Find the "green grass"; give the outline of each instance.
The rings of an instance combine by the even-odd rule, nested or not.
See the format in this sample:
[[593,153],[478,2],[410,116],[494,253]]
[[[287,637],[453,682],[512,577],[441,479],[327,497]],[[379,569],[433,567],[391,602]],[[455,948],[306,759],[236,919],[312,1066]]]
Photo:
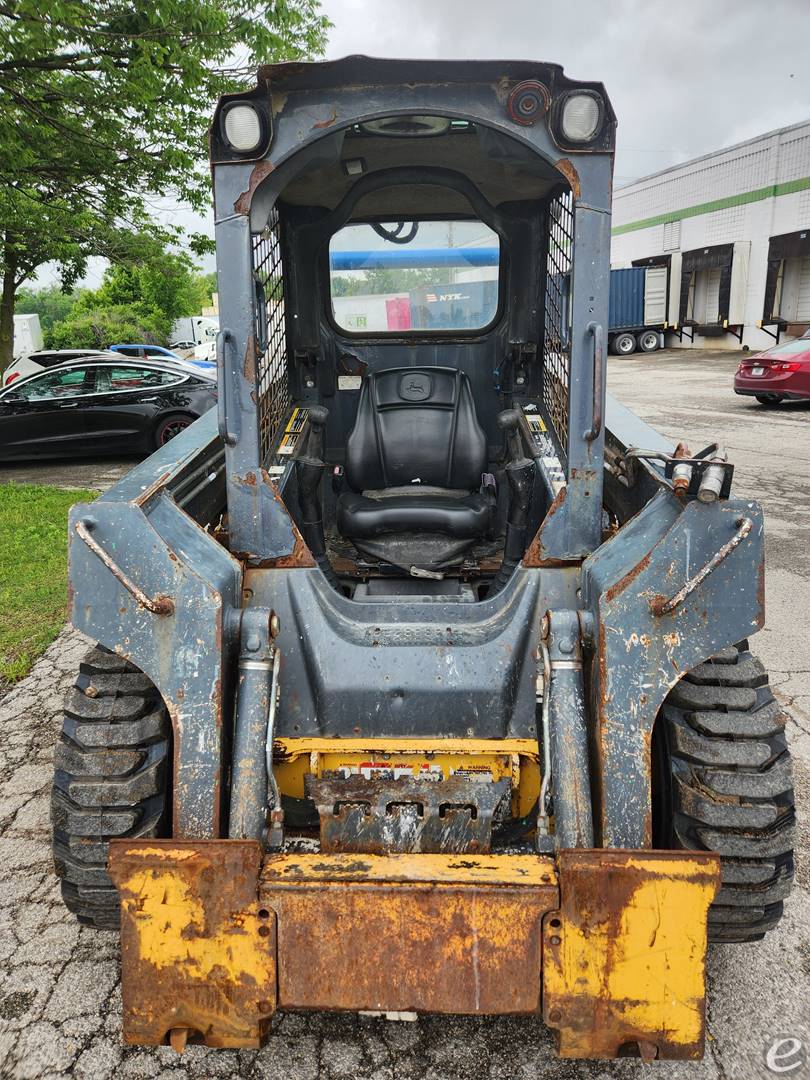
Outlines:
[[95,499],[97,492],[81,490],[64,490],[52,487],[9,483],[0,485],[0,686],[18,681],[27,674],[33,664],[59,632],[66,619],[67,557],[67,517],[70,506],[76,502]]

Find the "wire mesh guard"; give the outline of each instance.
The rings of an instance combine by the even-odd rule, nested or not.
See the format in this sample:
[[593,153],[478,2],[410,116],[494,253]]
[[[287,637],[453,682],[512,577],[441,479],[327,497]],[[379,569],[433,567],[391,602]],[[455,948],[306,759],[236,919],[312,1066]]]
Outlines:
[[256,337],[258,345],[258,408],[260,461],[264,467],[269,460],[272,448],[290,404],[290,393],[287,364],[284,291],[278,213],[274,207],[266,228],[253,238],[253,272],[256,285]]
[[543,400],[563,461],[567,460],[570,371],[570,292],[573,249],[573,232],[574,214],[572,193],[567,190],[550,201],[548,216],[548,240],[546,266],[543,368]]

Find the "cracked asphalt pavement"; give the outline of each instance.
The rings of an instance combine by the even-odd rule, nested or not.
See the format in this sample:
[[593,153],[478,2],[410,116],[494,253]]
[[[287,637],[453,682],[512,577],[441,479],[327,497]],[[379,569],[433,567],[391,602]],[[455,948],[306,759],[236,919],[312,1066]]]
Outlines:
[[[579,1063],[554,1060],[550,1034],[537,1019],[429,1017],[410,1024],[353,1016],[289,1015],[275,1018],[268,1044],[260,1051],[212,1051],[190,1046],[181,1058],[168,1048],[149,1050],[121,1045],[119,954],[117,936],[77,926],[62,905],[50,862],[48,808],[53,748],[60,723],[60,703],[88,643],[76,632],[66,628],[29,675],[0,701],[0,1076],[27,1080],[62,1077],[178,1080],[215,1077],[372,1080],[534,1080],[538,1078],[686,1077],[739,1080],[780,1075],[807,1080],[810,1070],[798,1057],[778,1057],[789,1048],[781,1044],[771,1062],[784,1071],[768,1070],[765,1054],[780,1038],[793,1037],[810,1053],[810,875],[807,826],[810,794],[810,656],[806,645],[810,610],[810,570],[807,539],[810,520],[810,403],[766,410],[731,393],[734,354],[670,352],[650,357],[610,358],[610,390],[673,440],[685,437],[694,451],[719,438],[736,464],[735,491],[763,501],[768,535],[767,628],[754,639],[754,647],[772,673],[777,693],[789,712],[800,824],[798,882],[780,928],[760,944],[713,947],[708,962],[708,1047],[704,1062],[642,1064],[636,1061]],[[72,474],[60,463],[58,482],[75,486],[107,486],[111,463],[84,463]],[[25,470],[25,481],[51,481],[45,463]]]

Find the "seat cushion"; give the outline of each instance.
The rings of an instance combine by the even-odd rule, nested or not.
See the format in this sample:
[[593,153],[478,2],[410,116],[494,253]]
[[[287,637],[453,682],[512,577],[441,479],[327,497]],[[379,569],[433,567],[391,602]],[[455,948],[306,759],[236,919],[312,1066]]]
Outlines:
[[428,493],[399,494],[374,497],[345,491],[340,497],[337,506],[337,526],[340,533],[348,538],[363,538],[395,533],[437,533],[460,539],[473,539],[487,535],[491,527],[494,503],[480,492],[462,496]]

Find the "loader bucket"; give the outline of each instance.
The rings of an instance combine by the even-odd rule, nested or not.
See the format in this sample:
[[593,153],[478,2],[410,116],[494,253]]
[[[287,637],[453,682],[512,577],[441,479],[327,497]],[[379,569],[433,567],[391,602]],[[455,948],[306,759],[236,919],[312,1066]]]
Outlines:
[[293,853],[264,855],[254,841],[143,841],[113,841],[109,869],[121,896],[125,1041],[132,1043],[255,1047],[260,1045],[273,1012],[286,1009],[470,1014],[538,1014],[557,1031],[561,1056],[609,1058],[630,1053],[649,1058],[698,1058],[703,1053],[706,916],[719,884],[719,859],[707,853],[598,850],[565,850],[557,856],[496,854],[472,857],[453,854],[331,855]]

